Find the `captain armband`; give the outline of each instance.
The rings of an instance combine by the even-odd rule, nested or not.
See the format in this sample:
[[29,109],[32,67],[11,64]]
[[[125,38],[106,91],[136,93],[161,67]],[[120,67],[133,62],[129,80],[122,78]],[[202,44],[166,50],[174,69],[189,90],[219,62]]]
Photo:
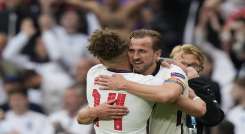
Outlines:
[[183,94],[185,88],[185,84],[180,80],[176,78],[172,78],[174,77],[171,78],[166,80],[163,82],[170,83],[175,83],[182,87],[182,89],[181,93]]

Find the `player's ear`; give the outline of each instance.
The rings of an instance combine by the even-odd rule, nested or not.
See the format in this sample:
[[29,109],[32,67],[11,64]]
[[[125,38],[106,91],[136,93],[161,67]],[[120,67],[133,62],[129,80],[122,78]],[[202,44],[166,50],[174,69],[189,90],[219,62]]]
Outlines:
[[157,50],[155,51],[155,55],[156,57],[160,57],[162,52],[160,48],[159,50]]

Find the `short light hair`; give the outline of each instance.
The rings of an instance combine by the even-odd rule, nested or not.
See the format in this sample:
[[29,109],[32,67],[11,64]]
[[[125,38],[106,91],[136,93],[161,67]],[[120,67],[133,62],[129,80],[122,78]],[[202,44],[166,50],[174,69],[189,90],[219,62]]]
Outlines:
[[136,30],[130,33],[129,39],[135,38],[139,38],[150,37],[152,40],[152,48],[155,52],[156,51],[161,49],[161,34],[158,32],[154,30],[146,29],[140,29]]
[[171,50],[170,58],[174,58],[174,57],[177,53],[190,54],[195,56],[199,62],[202,69],[203,69],[205,59],[206,59],[203,52],[197,47],[191,44],[182,44],[184,45],[179,45],[174,47],[172,51]]

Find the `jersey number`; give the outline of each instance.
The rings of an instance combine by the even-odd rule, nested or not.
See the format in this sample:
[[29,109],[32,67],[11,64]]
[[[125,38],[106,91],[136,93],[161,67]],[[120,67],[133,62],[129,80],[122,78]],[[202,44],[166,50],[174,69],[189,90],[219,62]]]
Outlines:
[[[124,106],[125,98],[126,98],[126,94],[118,93],[119,94],[115,93],[109,93],[108,96],[107,101],[113,100],[116,99],[116,105],[120,106]],[[100,103],[100,99],[101,97],[97,89],[93,89],[92,95],[94,98],[94,107],[99,105]],[[121,131],[122,129],[122,118],[118,119],[114,119],[114,129],[117,130]],[[96,126],[98,126],[99,128],[99,123],[97,118],[96,122]]]

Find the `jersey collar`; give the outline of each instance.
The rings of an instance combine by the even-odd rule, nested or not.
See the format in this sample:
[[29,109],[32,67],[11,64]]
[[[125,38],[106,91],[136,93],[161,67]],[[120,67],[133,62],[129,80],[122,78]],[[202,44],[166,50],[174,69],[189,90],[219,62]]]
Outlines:
[[161,64],[159,63],[161,62],[157,62],[157,65],[153,73],[151,74],[154,76],[159,72]]
[[132,71],[130,70],[117,69],[113,68],[107,68],[107,70],[112,72],[119,73],[132,73]]

